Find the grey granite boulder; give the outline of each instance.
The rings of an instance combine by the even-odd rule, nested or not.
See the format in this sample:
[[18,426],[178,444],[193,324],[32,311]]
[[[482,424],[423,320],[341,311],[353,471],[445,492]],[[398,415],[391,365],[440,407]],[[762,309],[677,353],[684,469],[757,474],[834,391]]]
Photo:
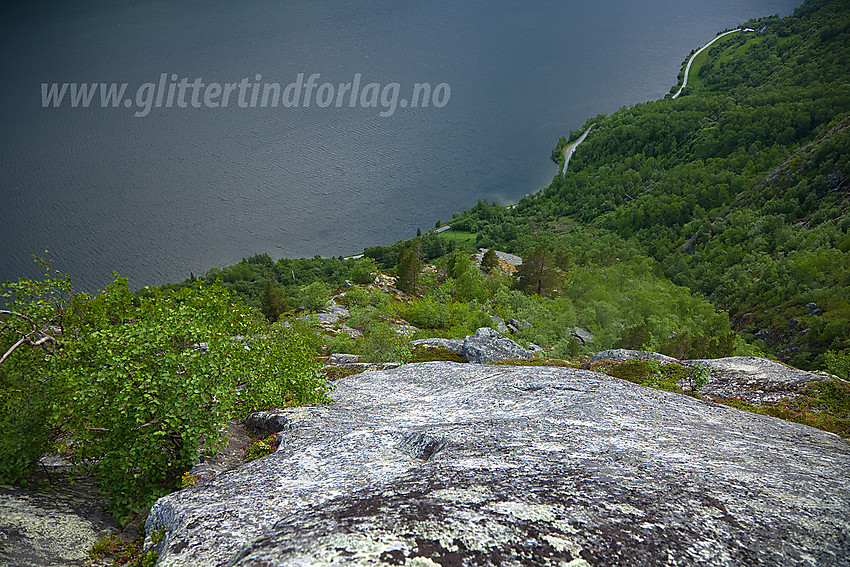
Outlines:
[[475,334],[466,337],[459,353],[472,363],[483,363],[515,359],[533,359],[533,354],[514,341],[502,335],[492,328],[482,327],[477,330]]
[[345,353],[334,353],[328,356],[328,364],[334,364],[338,365],[343,364],[350,364],[359,362],[363,359],[361,355]]
[[438,362],[406,365],[392,371],[368,372],[338,380],[332,405],[301,409],[297,424],[283,433],[277,452],[219,476],[203,486],[187,488],[157,501],[145,525],[149,532],[165,527],[158,566],[407,565],[540,565],[544,566],[683,565],[725,566],[850,565],[850,446],[839,437],[816,429],[644,387],[593,372],[566,368],[489,366]]
[[490,315],[491,320],[496,324],[496,329],[501,333],[507,332],[508,328],[504,319],[495,315]]
[[620,362],[628,360],[637,359],[657,360],[664,362],[676,363],[678,360],[672,357],[665,355],[648,351],[644,351],[624,349],[612,349],[598,352],[592,355],[588,362],[593,362],[608,359]]
[[804,388],[813,381],[824,380],[821,376],[791,367],[778,362],[756,357],[729,357],[719,359],[682,361],[682,365],[707,365],[711,375],[711,381],[699,390],[701,394],[712,399],[740,399],[748,403],[757,404],[772,402],[784,399],[792,399],[801,395]]
[[423,339],[419,339],[410,341],[410,344],[415,347],[417,346],[421,346],[433,348],[441,348],[451,352],[458,353],[463,345],[463,341],[441,338],[427,338]]
[[578,340],[582,345],[586,345],[592,342],[595,338],[593,334],[587,330],[580,327],[574,327],[570,329],[570,335]]

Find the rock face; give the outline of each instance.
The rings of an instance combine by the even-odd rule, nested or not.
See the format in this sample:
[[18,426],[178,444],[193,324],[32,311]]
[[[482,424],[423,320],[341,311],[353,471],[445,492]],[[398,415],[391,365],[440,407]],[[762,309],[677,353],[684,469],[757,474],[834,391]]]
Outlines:
[[566,368],[489,366],[437,362],[406,365],[394,370],[363,373],[336,381],[335,403],[321,407],[292,409],[277,452],[219,476],[204,485],[185,489],[157,501],[145,526],[149,533],[165,525],[167,532],[160,546],[160,566],[248,565],[594,565],[850,565],[850,446],[839,437],[816,429],[644,387],[593,372]]
[[[105,503],[95,489],[91,478],[80,478],[75,485],[68,486],[64,483],[50,492],[36,492],[17,487],[0,486],[0,565],[19,567],[44,567],[93,565],[87,552],[100,537],[120,532],[120,528],[115,521],[100,509]],[[108,565],[112,562],[102,561],[97,565]]]
[[423,345],[426,347],[442,348],[451,352],[458,353],[463,345],[463,341],[440,338],[427,338],[425,339],[419,339],[410,341],[410,344],[415,347]]
[[712,399],[725,399],[736,398],[752,404],[759,404],[797,397],[806,386],[813,381],[822,380],[819,375],[790,367],[780,363],[757,357],[729,357],[718,359],[681,361],[684,365],[707,364],[711,373],[711,381],[700,389],[701,394]]
[[591,356],[588,362],[593,362],[608,359],[620,362],[635,359],[640,359],[655,360],[674,363],[679,361],[672,357],[665,355],[648,351],[644,351],[624,349],[612,349],[598,352]]
[[502,335],[492,328],[482,327],[477,330],[475,334],[466,337],[459,353],[472,363],[484,363],[502,360],[521,359],[533,359],[533,354],[512,340]]

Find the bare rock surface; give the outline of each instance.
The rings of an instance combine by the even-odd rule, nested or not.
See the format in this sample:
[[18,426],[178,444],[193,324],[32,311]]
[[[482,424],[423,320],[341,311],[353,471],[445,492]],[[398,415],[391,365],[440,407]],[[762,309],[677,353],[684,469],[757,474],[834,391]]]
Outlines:
[[208,481],[225,471],[233,468],[243,463],[246,451],[249,447],[251,442],[250,436],[245,424],[240,420],[235,419],[229,421],[222,431],[222,435],[227,441],[226,445],[222,447],[213,455],[200,454],[198,462],[187,472],[198,482]]
[[410,341],[410,344],[415,347],[418,346],[422,346],[436,348],[441,348],[453,352],[458,353],[463,345],[463,341],[443,338],[427,338],[423,339],[419,339]]
[[488,327],[483,327],[478,329],[474,335],[467,335],[458,353],[472,363],[485,363],[503,360],[524,359],[530,359],[534,357],[532,353],[514,341],[502,335],[497,331]]
[[711,373],[711,381],[699,390],[702,395],[715,399],[740,399],[753,405],[798,397],[807,384],[824,378],[815,374],[787,366],[778,362],[756,357],[728,357],[718,359],[681,361],[685,365],[694,365],[699,364],[708,365]]
[[33,491],[18,487],[0,485],[0,565],[19,567],[41,567],[111,565],[107,561],[94,562],[89,558],[88,551],[99,538],[120,531],[119,525],[101,509],[106,503],[97,490],[91,477],[79,477],[72,486],[62,479],[49,491]]
[[850,445],[835,435],[804,426],[648,388],[590,371],[565,368],[489,366],[435,362],[406,365],[394,370],[362,373],[339,380],[331,405],[298,409],[276,453],[222,474],[207,483],[169,495],[153,505],[146,527],[148,532],[167,527],[160,549],[160,566],[371,565],[714,565],[850,565]]
[[595,362],[601,360],[612,360],[620,362],[628,360],[636,359],[657,360],[663,362],[675,363],[680,361],[672,357],[665,355],[648,351],[644,351],[625,349],[613,349],[598,352],[592,355],[588,362]]

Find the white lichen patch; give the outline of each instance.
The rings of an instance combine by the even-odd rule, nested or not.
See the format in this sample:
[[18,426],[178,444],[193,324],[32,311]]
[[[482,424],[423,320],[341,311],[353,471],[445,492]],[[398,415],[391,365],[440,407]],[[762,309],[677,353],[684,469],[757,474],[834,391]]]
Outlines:
[[558,443],[534,443],[532,446],[535,451],[538,451],[552,453],[563,453],[567,452],[571,450],[571,448],[565,445]]
[[564,520],[556,520],[550,523],[552,526],[563,533],[568,534],[578,534],[580,531],[573,527],[568,521]]
[[387,552],[400,551],[406,555],[410,555],[412,551],[404,541],[392,535],[382,531],[365,530],[359,533],[339,533],[328,535],[323,549],[324,555],[313,555],[314,564],[332,564],[335,558],[339,556],[340,550],[344,550],[349,560],[356,562],[360,560],[367,562],[376,558]]
[[573,541],[567,540],[555,535],[548,534],[541,537],[549,543],[549,544],[559,552],[563,552],[567,551],[574,555],[579,555],[583,546]]
[[441,567],[441,565],[435,562],[429,558],[423,557],[407,558],[405,562],[405,567]]
[[100,536],[90,521],[71,512],[65,513],[60,510],[46,510],[32,506],[26,498],[7,496],[0,504],[0,527],[3,533],[14,531],[21,534],[32,552],[39,556],[52,557],[56,560],[71,562],[88,560],[88,551]]
[[466,489],[442,489],[431,492],[430,496],[444,501],[467,504],[474,503],[480,503],[486,501],[490,493],[486,489],[477,487]]
[[565,567],[592,567],[590,563],[585,560],[581,558],[577,558],[567,563]]
[[502,514],[509,515],[520,520],[529,521],[536,521],[551,522],[555,520],[556,516],[555,512],[551,506],[518,502],[498,502],[490,505],[486,508]]

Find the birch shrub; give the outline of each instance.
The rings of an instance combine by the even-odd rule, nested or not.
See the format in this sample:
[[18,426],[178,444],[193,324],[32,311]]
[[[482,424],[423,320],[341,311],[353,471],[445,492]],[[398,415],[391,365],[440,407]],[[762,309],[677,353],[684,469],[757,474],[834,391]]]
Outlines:
[[[139,513],[157,498],[179,487],[181,475],[195,463],[201,443],[210,452],[223,444],[221,430],[230,418],[241,416],[254,409],[326,401],[327,385],[315,372],[314,355],[296,334],[285,335],[282,326],[270,325],[247,308],[231,303],[229,293],[218,285],[189,287],[178,291],[157,291],[140,300],[127,289],[127,281],[116,276],[115,282],[99,295],[76,294],[47,318],[62,323],[43,330],[54,334],[54,349],[33,361],[31,351],[19,348],[9,358],[15,358],[14,376],[32,376],[18,382],[20,396],[25,399],[37,393],[46,417],[42,431],[16,433],[41,439],[47,434],[70,433],[74,439],[73,461],[92,468],[110,502],[110,511],[121,521]],[[14,464],[33,458],[33,453],[2,458]],[[51,384],[50,391],[36,391],[43,381]]]

